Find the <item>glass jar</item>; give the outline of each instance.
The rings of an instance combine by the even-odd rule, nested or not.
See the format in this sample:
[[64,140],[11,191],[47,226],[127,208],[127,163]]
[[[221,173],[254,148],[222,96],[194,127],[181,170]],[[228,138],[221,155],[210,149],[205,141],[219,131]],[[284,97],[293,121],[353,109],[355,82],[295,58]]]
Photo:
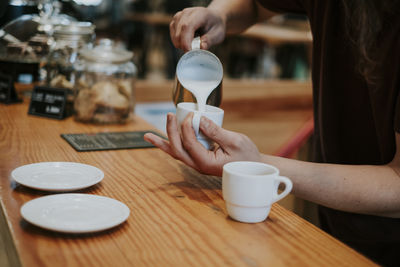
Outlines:
[[81,52],[82,60],[79,65],[76,65],[76,70],[79,75],[75,87],[76,94],[74,103],[75,119],[79,121],[103,124],[116,123],[126,123],[130,118],[134,108],[134,83],[137,71],[135,66],[132,61],[133,53],[128,51],[121,47],[115,46],[111,40],[105,39],[92,49],[86,49]]
[[29,92],[39,83],[40,79],[39,70],[46,60],[49,51],[54,41],[51,35],[41,30],[42,26],[40,18],[36,15],[23,15],[5,25],[0,31],[0,75],[8,77],[11,81],[11,90],[15,90],[20,97]]
[[[39,10],[40,15],[34,14],[25,14],[16,18],[5,25],[0,29],[0,75],[9,77],[12,82],[12,91],[14,88],[18,95],[22,96],[26,94],[30,95],[32,89],[38,85],[43,85],[43,79],[42,70],[46,64],[49,54],[54,43],[53,33],[55,25],[75,21],[75,18],[59,13],[60,9],[56,3],[57,1],[47,1],[10,1],[6,11],[13,16],[18,14],[12,14],[13,8],[17,8],[15,11],[26,5],[34,5],[36,11]],[[46,4],[46,9],[42,4]]]
[[40,75],[42,80],[41,85],[47,86],[53,88],[67,89],[66,114],[68,115],[72,114],[73,110],[74,94],[73,90],[76,80],[76,76],[74,70],[74,65],[79,63],[79,52],[81,49],[93,47],[94,33],[95,26],[89,22],[70,22],[58,25],[54,27],[54,34],[53,32],[54,43],[51,48],[45,65],[40,70]]
[[74,86],[76,77],[74,71],[74,65],[79,63],[79,52],[80,50],[93,47],[95,25],[89,22],[71,22],[67,24],[57,25],[54,29],[53,35],[55,42],[50,51],[45,68],[44,69],[45,73],[41,74],[45,77],[45,85],[52,87],[68,89],[72,90]]

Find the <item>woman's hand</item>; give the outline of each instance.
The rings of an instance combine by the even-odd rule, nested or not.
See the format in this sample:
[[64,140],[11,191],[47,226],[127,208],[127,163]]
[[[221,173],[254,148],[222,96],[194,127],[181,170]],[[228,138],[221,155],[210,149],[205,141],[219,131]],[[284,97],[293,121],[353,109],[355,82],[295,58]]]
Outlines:
[[169,141],[163,139],[153,134],[149,133],[145,134],[144,139],[153,144],[176,159],[181,161],[202,173],[211,175],[222,176],[222,169],[224,164],[233,161],[245,160],[248,161],[261,161],[261,156],[255,144],[245,135],[226,130],[218,126],[205,117],[201,117],[200,128],[203,134],[215,142],[217,146],[211,151],[206,149],[202,144],[197,141],[192,125],[193,112],[187,116],[181,126],[181,134],[180,134],[175,114],[168,113],[167,118],[167,132]]
[[175,47],[187,51],[191,50],[191,43],[195,36],[197,31],[201,36],[201,49],[209,49],[210,47],[223,41],[225,37],[225,22],[223,17],[214,11],[210,9],[202,7],[195,7],[191,8],[187,8],[175,14],[170,24],[170,33],[171,39]]

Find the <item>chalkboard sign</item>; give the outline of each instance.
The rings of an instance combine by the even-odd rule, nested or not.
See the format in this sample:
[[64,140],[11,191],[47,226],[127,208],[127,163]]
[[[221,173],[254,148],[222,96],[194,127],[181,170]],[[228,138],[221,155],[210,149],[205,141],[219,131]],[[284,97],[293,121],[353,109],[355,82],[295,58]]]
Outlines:
[[0,102],[3,103],[10,104],[8,103],[22,102],[18,98],[13,85],[13,80],[11,76],[0,73]]
[[40,116],[57,119],[62,119],[66,117],[67,90],[66,89],[46,87],[35,87],[32,93],[28,114]]
[[78,151],[88,151],[111,150],[122,149],[145,148],[150,148],[154,147],[152,144],[145,141],[143,137],[145,133],[152,133],[157,135],[163,138],[166,138],[159,133],[152,131],[134,131],[130,132],[112,132],[94,133],[90,134],[86,133],[70,134],[61,134],[62,137],[74,148]]

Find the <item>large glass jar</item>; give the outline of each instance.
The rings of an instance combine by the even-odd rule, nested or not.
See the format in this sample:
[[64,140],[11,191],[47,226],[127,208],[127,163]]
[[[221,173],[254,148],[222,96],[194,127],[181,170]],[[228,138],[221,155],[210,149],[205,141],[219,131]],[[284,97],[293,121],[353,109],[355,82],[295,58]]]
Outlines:
[[105,39],[97,46],[92,49],[86,49],[81,52],[82,59],[81,64],[76,65],[76,70],[79,75],[75,87],[76,96],[74,103],[75,118],[79,121],[104,124],[115,123],[126,123],[130,118],[134,108],[134,83],[136,75],[136,68],[132,61],[133,53],[128,51],[121,47],[115,46],[112,41]]

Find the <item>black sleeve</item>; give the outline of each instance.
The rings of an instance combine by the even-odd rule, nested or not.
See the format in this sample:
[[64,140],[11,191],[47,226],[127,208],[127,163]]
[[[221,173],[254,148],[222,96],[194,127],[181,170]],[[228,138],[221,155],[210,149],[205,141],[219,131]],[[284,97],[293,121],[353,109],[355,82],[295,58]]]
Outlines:
[[[395,109],[394,126],[394,130],[398,133],[400,133],[400,94],[398,94]],[[400,88],[399,87],[398,92],[400,92]]]
[[[300,0],[257,0],[259,3],[267,9],[274,12],[281,13],[289,13],[306,14],[306,9],[304,1]],[[326,0],[321,0],[324,1]]]

